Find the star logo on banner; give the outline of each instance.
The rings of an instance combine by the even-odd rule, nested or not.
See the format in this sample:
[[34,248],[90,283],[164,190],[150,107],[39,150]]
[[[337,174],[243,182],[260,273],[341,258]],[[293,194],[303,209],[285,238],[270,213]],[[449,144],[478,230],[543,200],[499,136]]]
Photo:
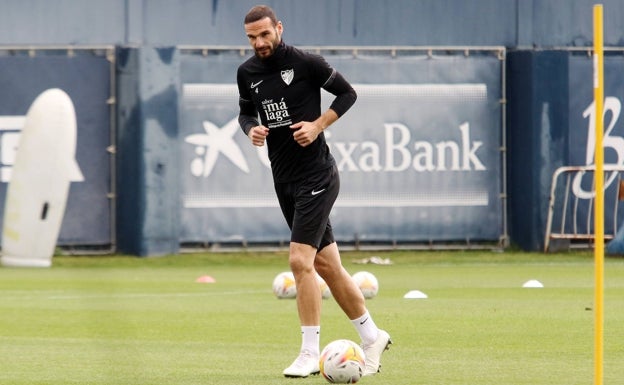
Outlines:
[[194,176],[201,176],[206,177],[210,175],[220,154],[222,154],[241,170],[246,173],[250,172],[248,165],[238,145],[234,140],[234,136],[239,128],[238,119],[234,118],[221,128],[208,121],[203,121],[204,134],[194,134],[186,137],[185,141],[196,146],[196,153],[199,157],[192,162],[191,167],[191,171]]

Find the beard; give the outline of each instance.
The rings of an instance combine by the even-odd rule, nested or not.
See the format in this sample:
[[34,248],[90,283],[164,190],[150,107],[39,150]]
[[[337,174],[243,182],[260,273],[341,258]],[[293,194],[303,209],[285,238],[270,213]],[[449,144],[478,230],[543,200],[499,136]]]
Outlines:
[[276,38],[272,41],[268,43],[264,46],[259,48],[255,48],[254,50],[257,57],[262,60],[266,59],[272,56],[277,48],[280,42],[281,42],[281,38],[280,36],[276,36]]

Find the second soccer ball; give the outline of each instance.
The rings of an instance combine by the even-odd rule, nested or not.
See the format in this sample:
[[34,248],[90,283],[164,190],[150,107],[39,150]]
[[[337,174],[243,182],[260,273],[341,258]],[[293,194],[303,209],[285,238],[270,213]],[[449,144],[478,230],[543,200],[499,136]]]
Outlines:
[[379,288],[379,284],[377,279],[372,273],[365,271],[356,272],[352,277],[356,284],[360,289],[365,298],[368,299],[374,298],[378,293]]

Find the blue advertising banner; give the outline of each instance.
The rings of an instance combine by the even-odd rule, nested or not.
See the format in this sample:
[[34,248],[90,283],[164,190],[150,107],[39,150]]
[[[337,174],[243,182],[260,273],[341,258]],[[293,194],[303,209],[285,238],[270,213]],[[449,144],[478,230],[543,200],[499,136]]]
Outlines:
[[111,178],[110,155],[107,150],[111,143],[110,97],[111,87],[111,64],[104,54],[74,50],[70,56],[66,51],[52,52],[40,51],[26,52],[14,51],[10,54],[0,56],[0,219],[1,222],[8,182],[11,177],[11,169],[19,143],[20,134],[28,108],[39,94],[50,88],[60,88],[70,96],[75,107],[77,122],[77,138],[76,159],[82,175],[72,180],[64,219],[58,241],[59,245],[75,246],[86,245],[106,246],[112,244],[111,233],[112,204],[109,197]]
[[[324,55],[328,61],[352,83],[358,94],[358,100],[351,110],[326,132],[328,144],[337,162],[341,177],[341,192],[330,217],[336,237],[343,242],[444,242],[499,241],[504,233],[503,223],[501,134],[502,130],[501,79],[504,63],[497,51],[465,56],[460,54],[390,56],[374,53],[370,55]],[[235,82],[237,66],[245,59],[238,54],[225,54],[209,56],[182,55],[181,71],[180,134],[181,158],[181,242],[289,242],[289,233],[275,197],[266,149],[253,147],[238,126],[238,94]],[[332,95],[323,93],[324,109],[332,102]]]
[[[567,166],[594,166],[595,146],[596,120],[602,118],[604,123],[603,144],[605,165],[610,165],[624,167],[624,121],[622,117],[622,104],[624,100],[624,65],[620,55],[604,57],[604,117],[596,117],[593,90],[593,61],[588,55],[569,56],[569,132],[567,162]],[[578,208],[577,215],[573,217],[569,215],[566,219],[568,232],[574,231],[582,234],[593,233],[593,220],[586,220],[593,215],[593,200],[595,196],[593,172],[575,172],[571,181],[571,196]],[[605,199],[605,233],[610,234],[617,232],[618,220],[621,216],[617,199]],[[605,197],[617,197],[620,178],[620,171],[610,171],[605,174]],[[556,210],[555,216],[562,214]],[[555,217],[556,224],[560,218]]]

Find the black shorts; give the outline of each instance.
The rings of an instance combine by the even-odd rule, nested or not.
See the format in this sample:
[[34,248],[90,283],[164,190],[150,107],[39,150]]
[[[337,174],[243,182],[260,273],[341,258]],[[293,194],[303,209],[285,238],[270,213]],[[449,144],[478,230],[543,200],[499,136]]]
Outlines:
[[337,167],[335,166],[319,172],[312,176],[295,182],[287,183],[276,183],[275,188],[281,209],[291,231],[291,242],[295,242],[310,245],[320,250],[334,242],[334,238],[329,218],[330,213],[339,191],[340,183]]

